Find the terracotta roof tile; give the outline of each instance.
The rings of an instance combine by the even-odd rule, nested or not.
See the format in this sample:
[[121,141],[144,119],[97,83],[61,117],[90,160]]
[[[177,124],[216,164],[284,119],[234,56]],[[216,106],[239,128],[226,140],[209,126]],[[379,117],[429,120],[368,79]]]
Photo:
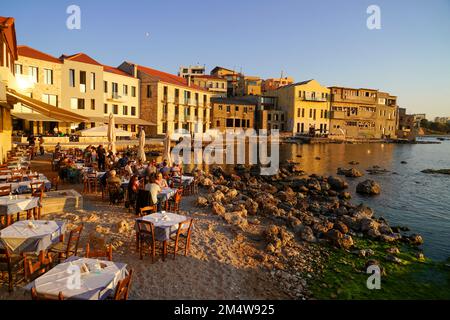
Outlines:
[[134,77],[127,73],[117,68],[111,66],[103,65],[103,68],[105,72],[107,72],[114,73],[119,75],[126,76],[134,78]]
[[68,55],[63,55],[59,58],[62,60],[68,60],[80,62],[90,64],[101,66],[103,66],[101,64],[89,56],[84,53],[76,53],[78,54]]
[[18,52],[19,56],[29,57],[34,59],[47,61],[55,63],[63,63],[59,59],[55,57],[35,49],[28,46],[23,45],[19,45],[21,46],[18,46]]
[[188,84],[186,79],[178,76],[157,70],[139,65],[137,66],[138,70],[151,76],[156,78],[157,80],[168,83],[193,89],[201,91],[209,92],[207,90],[199,86],[193,84],[189,85]]

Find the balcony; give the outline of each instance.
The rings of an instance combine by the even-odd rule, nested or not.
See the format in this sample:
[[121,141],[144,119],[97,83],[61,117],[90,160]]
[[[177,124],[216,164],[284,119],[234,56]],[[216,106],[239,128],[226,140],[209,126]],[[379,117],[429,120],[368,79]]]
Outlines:
[[116,92],[112,92],[110,96],[107,99],[107,100],[115,102],[123,102],[125,100],[123,96],[120,95]]
[[324,102],[326,102],[328,99],[325,97],[306,96],[299,98],[305,101]]

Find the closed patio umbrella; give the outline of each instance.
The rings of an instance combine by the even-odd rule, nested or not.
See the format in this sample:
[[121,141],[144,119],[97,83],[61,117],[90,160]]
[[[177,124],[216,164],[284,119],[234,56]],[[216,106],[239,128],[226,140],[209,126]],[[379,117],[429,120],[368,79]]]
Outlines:
[[108,130],[108,134],[109,150],[113,152],[115,155],[116,151],[116,148],[115,141],[116,143],[115,126],[115,122],[113,114],[111,113],[109,117]]
[[172,165],[172,161],[170,151],[170,145],[171,141],[170,139],[170,135],[167,131],[164,141],[164,151],[163,160],[165,160],[167,161],[167,165],[170,166]]
[[145,132],[141,127],[139,138],[139,144],[138,155],[138,159],[144,162],[146,161],[145,148]]

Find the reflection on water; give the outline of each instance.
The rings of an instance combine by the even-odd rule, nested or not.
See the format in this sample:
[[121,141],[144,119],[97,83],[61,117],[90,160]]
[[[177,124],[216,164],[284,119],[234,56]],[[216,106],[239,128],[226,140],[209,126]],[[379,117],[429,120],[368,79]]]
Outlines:
[[[349,161],[358,161],[359,165],[352,166],[365,173],[364,177],[353,179],[347,179],[350,186],[349,191],[353,193],[355,203],[363,202],[375,209],[376,215],[386,217],[392,225],[407,225],[412,231],[422,234],[425,240],[424,249],[426,255],[435,259],[443,260],[450,257],[450,175],[436,175],[420,173],[423,169],[431,168],[435,169],[450,168],[450,141],[445,141],[440,144],[418,144],[414,145],[404,144],[322,144],[310,145],[284,144],[280,145],[280,161],[291,160],[298,162],[308,174],[335,175],[338,167],[350,168]],[[358,195],[354,192],[358,182],[368,178],[373,179],[381,185],[382,189],[381,195],[373,197],[365,197]],[[376,165],[391,172],[381,175],[369,175],[365,170]],[[195,165],[187,165],[185,169],[190,170]],[[209,169],[207,165],[199,165],[200,168]],[[227,165],[225,169],[230,169],[234,166]]]

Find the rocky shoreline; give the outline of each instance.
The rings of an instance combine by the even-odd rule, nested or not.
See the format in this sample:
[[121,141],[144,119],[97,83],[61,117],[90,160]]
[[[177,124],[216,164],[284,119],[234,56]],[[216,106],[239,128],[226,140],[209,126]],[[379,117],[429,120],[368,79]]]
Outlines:
[[[404,245],[417,248],[424,242],[419,234],[408,234],[409,228],[390,226],[385,219],[375,217],[373,210],[362,204],[356,205],[351,202],[351,194],[346,191],[348,184],[345,180],[337,176],[323,177],[314,174],[307,176],[298,164],[290,162],[283,164],[276,176],[261,176],[257,165],[250,168],[239,165],[235,167],[234,173],[227,173],[220,167],[213,167],[209,173],[194,169],[194,174],[198,176],[200,185],[206,192],[199,195],[196,200],[196,206],[210,209],[212,213],[221,217],[244,235],[250,224],[263,226],[261,237],[265,244],[265,256],[260,258],[266,262],[273,259],[271,274],[285,285],[292,289],[292,295],[297,298],[312,298],[307,283],[325,267],[330,248],[368,259],[368,265],[380,263],[369,258],[375,253],[370,249],[358,248],[354,243],[362,239],[388,245],[388,249],[384,253],[386,261],[400,265],[404,263],[397,255],[401,252],[399,248]],[[381,188],[374,180],[367,180],[358,184],[356,192],[374,195],[381,193]],[[347,177],[362,176],[350,168],[339,172]],[[416,249],[417,260],[425,260],[421,249]]]

